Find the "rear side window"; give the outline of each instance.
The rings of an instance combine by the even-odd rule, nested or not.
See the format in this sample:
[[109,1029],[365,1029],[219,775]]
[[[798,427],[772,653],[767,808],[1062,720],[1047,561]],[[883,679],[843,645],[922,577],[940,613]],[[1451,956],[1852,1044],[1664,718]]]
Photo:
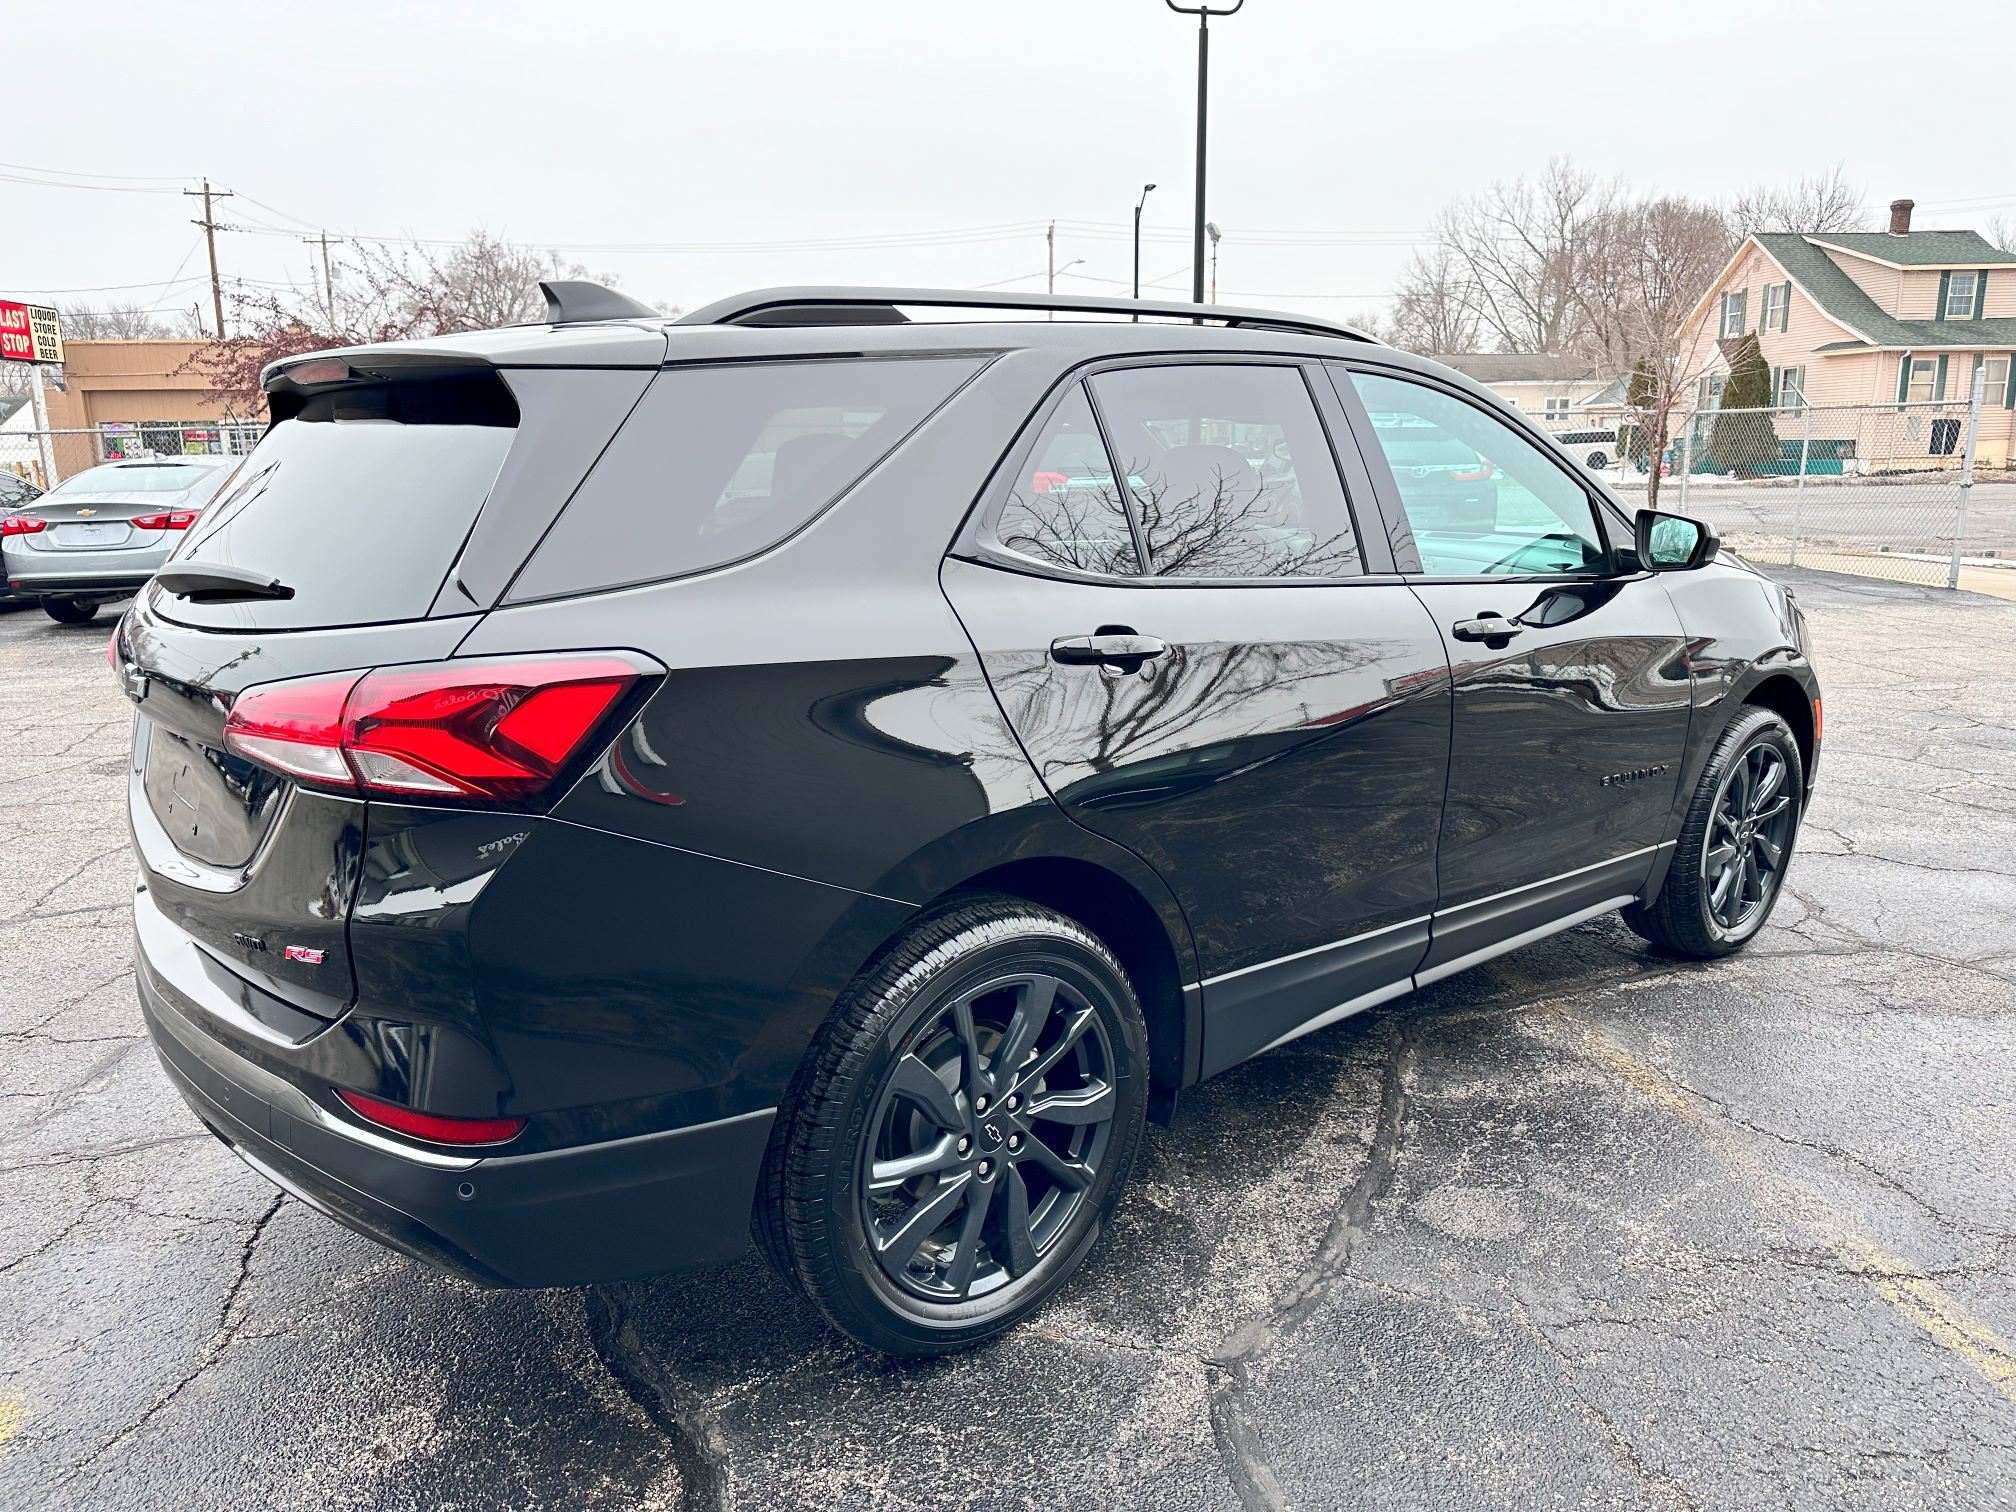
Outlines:
[[975,358],[924,358],[691,366],[662,372],[530,559],[509,596],[514,601],[599,590],[687,575],[740,560],[779,542],[815,517],[887,454],[983,365]]
[[1140,520],[1151,575],[1180,578],[1351,577],[1363,571],[1341,480],[1317,411],[1299,368],[1271,365],[1197,364],[1124,369],[1096,375],[1089,384]]
[[246,567],[275,577],[294,591],[291,598],[246,604],[203,604],[167,597],[163,611],[184,622],[224,627],[297,628],[374,623],[424,617],[481,509],[516,434],[517,409],[501,378],[485,376],[389,385],[361,385],[309,395],[290,418],[280,419],[236,470],[175,553],[175,559]]

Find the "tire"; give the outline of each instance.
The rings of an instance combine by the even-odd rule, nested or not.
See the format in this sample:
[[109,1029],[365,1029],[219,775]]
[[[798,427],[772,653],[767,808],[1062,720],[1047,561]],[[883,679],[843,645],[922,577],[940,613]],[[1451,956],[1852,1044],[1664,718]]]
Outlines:
[[77,599],[43,599],[42,608],[52,619],[62,624],[79,625],[91,622],[97,614],[99,605],[96,601]]
[[1650,942],[1692,958],[1709,959],[1739,950],[1760,932],[1778,900],[1803,815],[1804,771],[1798,744],[1786,722],[1769,709],[1746,707],[1720,736],[1690,800],[1668,873],[1656,898],[1621,910],[1625,923]]
[[1592,470],[1600,471],[1610,466],[1610,459],[1606,453],[1599,450],[1589,454],[1586,460],[1586,466]]
[[766,1252],[836,1327],[870,1349],[913,1358],[951,1353],[993,1339],[1044,1304],[1081,1265],[1115,1206],[1140,1144],[1148,1094],[1144,1017],[1124,969],[1102,942],[1073,920],[1018,899],[982,894],[957,901],[915,925],[850,984],[815,1040],[785,1105],[766,1165],[757,1230]]

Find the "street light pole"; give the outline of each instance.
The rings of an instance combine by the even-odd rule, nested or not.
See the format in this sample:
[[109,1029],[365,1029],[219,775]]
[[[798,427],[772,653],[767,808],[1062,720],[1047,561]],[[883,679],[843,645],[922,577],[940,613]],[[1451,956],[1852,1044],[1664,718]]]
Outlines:
[[1221,234],[1220,228],[1213,222],[1207,222],[1205,228],[1210,241],[1211,257],[1209,302],[1215,304],[1217,300],[1217,275],[1218,251]]
[[1143,209],[1147,195],[1158,186],[1154,183],[1149,183],[1144,185],[1133,213],[1133,266],[1132,297],[1136,299],[1140,298],[1140,261],[1141,227]]
[[1245,0],[1235,0],[1229,7],[1214,10],[1207,4],[1192,6],[1178,5],[1175,0],[1164,0],[1171,10],[1183,14],[1194,14],[1199,18],[1194,226],[1193,231],[1193,303],[1203,303],[1205,290],[1206,161],[1208,105],[1208,19],[1214,15],[1222,17],[1237,14]]

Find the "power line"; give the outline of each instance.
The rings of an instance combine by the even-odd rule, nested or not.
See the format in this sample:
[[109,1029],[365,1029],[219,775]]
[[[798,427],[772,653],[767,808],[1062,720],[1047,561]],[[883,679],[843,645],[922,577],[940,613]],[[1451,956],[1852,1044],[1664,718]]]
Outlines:
[[38,187],[45,187],[97,192],[133,193],[171,195],[179,191],[171,188],[129,185],[95,184],[72,183],[0,172],[0,181]]
[[184,183],[192,176],[187,174],[170,176],[156,175],[98,174],[72,170],[53,169],[14,163],[0,163],[0,169],[4,169],[74,178],[141,182]]

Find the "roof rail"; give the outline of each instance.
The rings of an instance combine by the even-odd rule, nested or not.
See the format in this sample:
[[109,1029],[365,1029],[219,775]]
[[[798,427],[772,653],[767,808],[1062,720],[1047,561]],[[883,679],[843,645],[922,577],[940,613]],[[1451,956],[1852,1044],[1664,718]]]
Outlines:
[[539,282],[539,288],[547,304],[546,320],[547,324],[615,319],[662,318],[660,312],[622,293],[588,281],[556,280]]
[[681,315],[672,323],[680,325],[798,326],[908,323],[899,306],[1156,316],[1371,342],[1377,339],[1354,327],[1314,317],[1233,306],[1090,296],[1064,296],[896,287],[788,286],[753,291],[723,299]]

